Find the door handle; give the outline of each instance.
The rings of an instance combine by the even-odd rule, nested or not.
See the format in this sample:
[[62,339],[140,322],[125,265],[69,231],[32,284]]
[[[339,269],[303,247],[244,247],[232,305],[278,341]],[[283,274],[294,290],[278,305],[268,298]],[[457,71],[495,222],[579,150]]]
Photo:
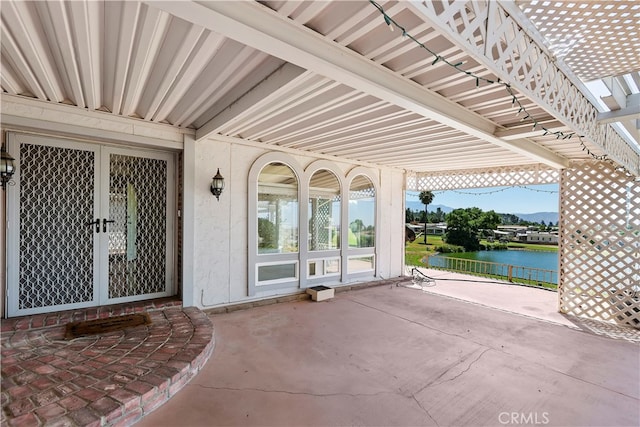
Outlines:
[[96,218],[95,221],[86,222],[85,224],[86,226],[91,225],[95,225],[96,227],[95,231],[98,233],[100,232],[100,219]]
[[[102,221],[103,227],[103,232],[106,233],[107,231],[107,223],[115,223],[115,220],[108,220],[105,218],[104,217]],[[100,220],[95,220],[98,221]],[[98,227],[99,229],[99,226]]]

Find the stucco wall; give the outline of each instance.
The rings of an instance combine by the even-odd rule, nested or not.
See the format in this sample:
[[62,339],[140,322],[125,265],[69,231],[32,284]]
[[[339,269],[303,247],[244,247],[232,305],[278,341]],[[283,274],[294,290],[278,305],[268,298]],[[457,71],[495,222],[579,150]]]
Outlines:
[[[185,158],[184,170],[185,204],[181,213],[185,232],[183,249],[183,300],[185,304],[206,307],[264,298],[276,293],[293,293],[295,289],[276,291],[260,291],[255,297],[248,297],[247,269],[248,189],[248,175],[253,163],[270,149],[253,144],[229,139],[209,140],[194,142],[194,131],[97,112],[79,110],[67,105],[42,103],[34,100],[2,96],[2,130],[26,131],[52,137],[94,142],[163,150],[174,152],[182,150]],[[377,278],[397,277],[403,273],[404,227],[404,174],[401,170],[369,168],[371,174],[377,177],[379,216],[377,223]],[[225,178],[226,187],[218,202],[209,192],[209,184],[218,167]],[[288,152],[304,168],[320,158]],[[343,176],[360,164],[331,160]]]
[[[195,221],[193,302],[196,306],[207,307],[259,299],[278,294],[286,294],[299,291],[294,289],[262,292],[252,297],[248,297],[247,268],[248,249],[247,222],[248,176],[253,162],[269,150],[259,147],[218,140],[207,140],[195,144],[195,178],[194,211]],[[378,232],[378,247],[377,278],[397,277],[403,273],[404,223],[403,196],[404,174],[400,171],[389,169],[369,169],[379,177],[377,200],[380,216],[377,222]],[[218,167],[225,178],[225,189],[218,202],[209,191],[209,184]],[[318,157],[304,156],[288,152],[304,169]],[[345,162],[333,162],[344,175],[358,165]],[[189,286],[185,286],[185,291],[189,291]]]

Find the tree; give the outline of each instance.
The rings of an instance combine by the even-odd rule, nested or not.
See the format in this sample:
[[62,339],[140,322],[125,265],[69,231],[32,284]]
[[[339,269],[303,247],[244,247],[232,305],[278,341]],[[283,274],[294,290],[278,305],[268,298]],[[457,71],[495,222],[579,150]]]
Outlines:
[[501,218],[499,214],[492,210],[486,212],[482,212],[482,213],[478,221],[478,228],[481,229],[493,230],[497,228],[497,226],[501,224]]
[[498,214],[501,218],[501,223],[507,225],[511,225],[518,224],[521,220],[518,216],[511,214]]
[[265,249],[277,249],[278,245],[276,234],[276,228],[274,223],[265,218],[258,218],[258,227],[259,243],[258,247]]
[[363,221],[360,219],[356,219],[350,223],[349,228],[349,246],[354,247],[363,247],[363,231],[365,227]]
[[405,213],[405,222],[407,223],[411,223],[414,219],[414,215],[413,211],[409,208],[406,208]]
[[425,246],[427,243],[427,221],[428,215],[427,210],[427,206],[432,203],[432,202],[434,198],[434,194],[430,191],[421,191],[418,196],[420,200],[425,206],[425,211],[424,234],[424,240]]
[[476,216],[475,212],[468,208],[469,209],[455,209],[446,216],[447,227],[446,232],[446,241],[448,244],[462,246],[468,251],[474,251],[479,249],[479,240],[476,235],[477,229],[471,224]]
[[477,232],[481,229],[495,229],[501,221],[501,217],[493,211],[485,212],[475,206],[474,208],[456,209],[449,213],[446,217],[447,225],[446,238],[446,242],[453,245],[463,246],[468,251],[477,251],[480,247],[480,243]]
[[364,227],[365,227],[363,221],[360,219],[356,219],[350,223],[350,227],[351,229],[354,233],[358,233],[361,232]]

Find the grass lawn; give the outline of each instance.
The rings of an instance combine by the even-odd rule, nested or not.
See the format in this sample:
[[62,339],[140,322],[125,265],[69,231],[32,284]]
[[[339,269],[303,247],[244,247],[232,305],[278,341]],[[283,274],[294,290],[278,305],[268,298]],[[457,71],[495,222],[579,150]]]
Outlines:
[[[441,236],[428,236],[426,246],[424,242],[424,237],[419,238],[411,243],[407,243],[405,247],[405,265],[424,266],[423,258],[427,255],[431,255],[436,254],[444,243]],[[557,252],[558,247],[554,245],[544,245],[520,243],[509,243],[507,248],[518,250],[553,251]],[[557,284],[540,283],[514,277],[513,280],[515,282],[533,286],[540,286],[551,289],[557,289]],[[481,276],[505,280],[505,277],[488,275],[481,275]],[[488,242],[482,241],[483,245]]]
[[507,245],[509,249],[522,249],[535,251],[558,252],[558,245],[531,244],[515,242],[511,242]]
[[[426,255],[431,255],[439,252],[439,249],[444,243],[441,236],[429,235],[427,238],[427,244],[425,245],[423,235],[414,241],[405,245],[405,264],[410,265],[423,265],[422,258]],[[507,245],[509,249],[515,249],[541,251],[557,252],[559,246],[555,245],[551,245],[531,244],[515,242],[511,242]],[[482,243],[487,244],[486,240],[481,242]]]
[[425,255],[431,255],[438,252],[439,247],[443,245],[442,236],[427,236],[427,245],[424,244],[424,237],[422,236],[413,242],[405,244],[405,265],[416,265],[418,266],[423,264],[422,259]]

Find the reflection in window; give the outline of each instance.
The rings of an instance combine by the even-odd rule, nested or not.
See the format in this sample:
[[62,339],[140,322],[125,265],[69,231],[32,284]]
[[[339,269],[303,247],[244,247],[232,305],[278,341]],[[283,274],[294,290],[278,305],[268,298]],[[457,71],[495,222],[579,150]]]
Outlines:
[[336,258],[332,259],[328,259],[324,261],[324,265],[325,269],[324,274],[327,275],[335,275],[340,273],[340,258]]
[[297,279],[297,263],[293,263],[272,264],[262,265],[258,266],[258,281],[261,282],[284,280],[289,279]]
[[339,256],[334,258],[328,258],[324,259],[312,260],[308,261],[308,266],[307,273],[309,278],[313,278],[323,276],[334,276],[340,274],[340,260]]
[[350,187],[349,196],[349,210],[348,214],[349,222],[348,239],[349,247],[354,248],[365,248],[374,247],[375,241],[375,189],[371,181],[366,176],[358,175],[353,180]]
[[348,260],[348,273],[354,273],[368,271],[373,271],[375,266],[374,261],[374,257],[372,254],[371,256],[349,257]]
[[310,181],[309,196],[309,236],[309,250],[313,251],[339,249],[340,245],[340,188],[338,180],[334,174],[326,170],[320,170],[314,173]]
[[289,166],[282,163],[275,162],[267,165],[262,169],[258,179],[258,202],[257,206],[258,222],[258,254],[298,252],[298,182],[296,176]]

